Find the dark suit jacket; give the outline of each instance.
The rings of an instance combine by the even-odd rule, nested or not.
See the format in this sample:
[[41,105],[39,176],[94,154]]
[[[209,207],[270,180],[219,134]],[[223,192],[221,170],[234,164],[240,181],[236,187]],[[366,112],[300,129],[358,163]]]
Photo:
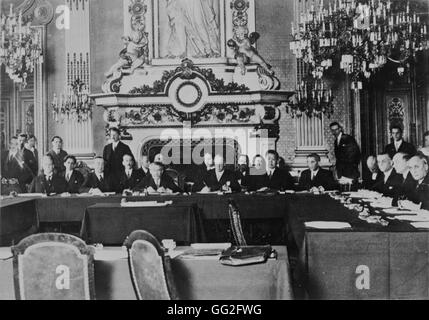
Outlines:
[[403,182],[400,187],[397,195],[394,199],[392,203],[393,207],[398,205],[398,200],[401,200],[409,198],[413,193],[417,186],[417,181],[413,179],[413,178],[410,172],[409,172],[406,178],[407,179],[403,179]]
[[223,174],[219,182],[217,179],[215,169],[211,169],[213,170],[209,170],[201,180],[197,182],[193,189],[196,191],[201,191],[205,186],[209,187],[211,191],[221,191],[222,187],[230,181],[230,187],[233,192],[238,192],[242,190],[233,172],[226,169],[225,168]]
[[363,170],[363,188],[368,190],[372,190],[373,189],[375,184],[379,182],[380,178],[382,178],[382,173],[380,172],[378,172],[376,177],[374,181],[372,178],[372,172],[371,172],[367,169],[365,170]]
[[[31,183],[33,178],[33,174],[30,169],[25,163],[24,158],[24,154],[21,150],[14,156],[11,158],[9,158],[9,151],[7,151],[2,162],[2,177],[9,179],[14,178],[18,180],[21,188],[25,191],[25,185]],[[23,167],[19,163],[23,161]]]
[[37,176],[38,174],[39,165],[38,164],[38,152],[36,148],[34,152],[34,153],[30,150],[26,149],[27,152],[25,153],[24,158],[24,162],[25,160],[28,166],[31,170],[34,176]]
[[[175,184],[173,180],[168,174],[164,173],[162,174],[160,181],[160,186],[158,187],[163,187],[163,188],[172,190],[174,192],[183,192],[183,191],[180,187]],[[149,172],[143,179],[133,190],[142,191],[148,187],[152,187],[155,191],[156,190],[158,189],[152,176],[151,176]]]
[[395,169],[393,169],[388,179],[387,180],[385,184],[384,179],[384,173],[381,173],[381,177],[379,181],[374,185],[373,190],[377,191],[378,192],[383,193],[383,195],[390,197],[396,197],[400,194],[402,185],[403,183],[403,176],[397,173],[396,173]]
[[290,174],[286,171],[279,168],[276,168],[270,180],[267,173],[260,175],[250,175],[249,178],[249,188],[248,186],[249,191],[256,191],[264,187],[274,190],[291,190],[295,189],[293,179]]
[[123,169],[119,176],[119,183],[118,183],[116,188],[116,192],[121,193],[122,193],[123,190],[128,189],[133,190],[136,186],[140,184],[144,177],[141,171],[140,171],[136,169],[133,170],[130,178],[127,178],[124,169]]
[[356,179],[360,176],[359,172],[358,167],[360,160],[360,149],[355,139],[351,136],[343,133],[339,144],[337,143],[337,139],[335,139],[335,146],[334,148],[336,160],[336,167],[338,178],[342,176],[349,178]]
[[416,186],[413,191],[412,190],[408,196],[408,200],[410,200],[416,203],[422,203],[422,209],[429,210],[429,174],[427,174],[422,183],[418,186],[416,182]]
[[311,178],[311,172],[309,169],[302,171],[299,181],[299,190],[308,190],[314,187],[322,186],[326,190],[332,190],[336,188],[336,184],[331,171],[320,168],[317,174],[312,181]]
[[91,188],[93,189],[97,188],[101,190],[99,191],[106,192],[112,192],[114,188],[113,188],[111,179],[108,175],[104,174],[104,177],[102,181],[100,181],[95,173],[96,172],[91,172],[87,177],[80,191],[84,193],[88,192]]
[[242,187],[248,187],[250,183],[250,177],[249,179],[250,171],[251,170],[247,170],[243,172],[239,170],[236,170],[234,173],[236,179]]
[[52,150],[51,149],[48,153],[53,159],[55,171],[56,173],[61,174],[65,171],[64,161],[65,157],[69,154],[66,151],[62,150],[61,150],[59,154],[57,154]]
[[389,154],[390,158],[393,159],[393,157],[396,153],[401,152],[407,154],[412,157],[413,156],[417,153],[417,152],[416,148],[412,144],[405,141],[402,141],[398,151],[395,148],[395,147],[394,143],[389,143],[391,144],[386,145],[384,152],[385,153]]
[[122,163],[124,154],[128,154],[134,157],[128,145],[127,145],[120,141],[114,152],[112,147],[112,143],[105,146],[103,150],[103,157],[106,162],[105,165],[105,172],[110,175],[118,178],[122,175],[123,167]]
[[66,192],[73,193],[79,193],[85,181],[84,177],[79,171],[75,170],[73,170],[73,172],[68,182],[65,178],[65,171],[62,175],[66,183]]
[[51,182],[47,182],[43,173],[34,178],[30,186],[30,193],[39,193],[54,194],[52,193],[60,194],[67,191],[67,186],[65,181],[63,177],[55,173],[54,173]]

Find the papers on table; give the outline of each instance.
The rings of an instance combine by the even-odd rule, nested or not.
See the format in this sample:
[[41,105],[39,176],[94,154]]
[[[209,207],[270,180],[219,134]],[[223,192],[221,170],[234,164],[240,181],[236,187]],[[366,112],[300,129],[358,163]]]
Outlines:
[[158,202],[156,201],[131,201],[127,202],[121,202],[121,207],[164,207],[173,203],[173,201]]
[[377,199],[382,197],[382,194],[375,191],[365,190],[359,190],[356,192],[345,192],[344,194],[348,195],[351,198],[358,198],[373,199]]
[[410,223],[412,226],[418,229],[429,229],[429,222],[414,222]]
[[351,228],[350,224],[345,222],[329,221],[312,221],[308,222],[305,222],[305,227],[309,228],[322,229],[346,229]]
[[378,199],[374,202],[370,203],[370,206],[374,208],[381,208],[385,209],[392,208],[392,204],[393,198],[387,197],[383,197],[379,199]]
[[42,193],[28,193],[24,194],[18,194],[18,197],[47,197],[47,195]]
[[429,215],[423,215],[419,214],[417,215],[403,215],[395,216],[395,219],[404,221],[417,222],[429,222]]
[[383,212],[390,215],[416,215],[420,213],[417,211],[412,211],[404,209],[394,208],[390,208],[388,209],[384,209]]
[[227,249],[231,247],[231,243],[193,243],[192,245],[191,243],[191,248],[196,249],[220,249],[222,250]]
[[223,250],[224,249],[195,249],[191,248],[184,251],[180,256],[181,259],[195,259],[199,260],[204,259],[204,260],[208,259],[213,260],[218,260]]

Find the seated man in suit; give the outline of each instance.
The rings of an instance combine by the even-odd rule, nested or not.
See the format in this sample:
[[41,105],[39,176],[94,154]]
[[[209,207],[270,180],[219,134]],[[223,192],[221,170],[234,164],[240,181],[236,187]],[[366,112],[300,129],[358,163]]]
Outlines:
[[89,174],[81,190],[83,192],[93,194],[97,194],[99,195],[106,192],[112,192],[113,190],[112,182],[109,176],[105,174],[104,170],[105,166],[105,160],[100,156],[95,158],[95,164],[94,171]]
[[288,172],[277,167],[278,160],[279,158],[278,153],[274,150],[268,150],[266,154],[266,172],[258,175],[251,175],[250,190],[255,191],[255,190],[261,192],[269,190],[276,190],[281,191],[294,189],[294,184],[293,179]]
[[389,155],[392,160],[394,158],[393,157],[396,153],[401,152],[407,154],[411,157],[415,155],[417,151],[414,145],[403,140],[403,131],[401,127],[397,125],[393,125],[390,129],[391,137],[393,142],[387,145],[386,146],[384,152],[385,153]]
[[124,169],[119,177],[119,182],[116,192],[121,193],[125,191],[130,192],[142,181],[144,177],[142,173],[134,168],[135,165],[133,156],[126,153],[123,157],[123,165]]
[[138,169],[143,175],[144,176],[148,175],[150,173],[149,171],[150,163],[148,155],[144,154],[143,154],[140,159],[139,161],[140,165],[139,169]]
[[377,162],[381,172],[382,172],[382,178],[374,185],[373,190],[381,193],[385,196],[390,197],[397,197],[400,191],[403,181],[402,175],[398,174],[393,167],[393,163],[391,159],[388,154],[381,154],[377,156]]
[[85,181],[84,177],[81,172],[75,170],[77,160],[74,156],[70,155],[65,156],[64,164],[65,168],[66,168],[64,173],[63,176],[66,182],[67,187],[66,191],[69,193],[79,193],[82,186]]
[[399,152],[394,155],[393,160],[393,165],[395,170],[398,174],[402,175],[403,181],[400,191],[399,197],[407,197],[416,187],[417,183],[412,176],[407,164],[410,159],[409,155]]
[[368,157],[366,163],[367,167],[368,168],[363,170],[363,188],[368,190],[372,190],[375,184],[380,180],[381,176],[381,174],[377,164],[377,160],[375,156],[372,155]]
[[37,176],[33,180],[30,186],[29,191],[31,193],[44,193],[48,195],[55,194],[60,194],[66,192],[67,187],[64,177],[54,172],[54,162],[51,156],[48,154],[42,158],[42,172]]
[[429,170],[428,161],[426,157],[422,154],[417,154],[408,161],[408,166],[410,171],[413,178],[416,182],[416,187],[410,193],[407,197],[408,200],[403,201],[399,201],[399,206],[403,208],[411,210],[422,209],[429,210]]
[[309,169],[302,171],[299,181],[299,190],[310,190],[311,192],[315,192],[335,189],[336,185],[332,173],[328,170],[322,169],[319,165],[320,159],[320,155],[314,153],[307,156],[307,164]]
[[159,162],[152,162],[149,167],[150,173],[144,177],[141,183],[138,184],[134,189],[134,191],[139,191],[141,192],[145,190],[149,193],[170,193],[183,192],[180,187],[175,184],[173,180],[169,175],[164,172],[164,165]]
[[235,172],[235,175],[236,179],[241,186],[243,188],[247,188],[249,185],[249,176],[250,172],[249,163],[249,158],[246,154],[241,154],[238,159],[238,164],[237,162],[238,167]]
[[201,181],[200,180],[194,190],[203,192],[224,191],[228,191],[237,192],[241,191],[241,188],[235,177],[234,173],[225,168],[225,162],[223,156],[217,154],[214,159],[214,169],[208,171]]

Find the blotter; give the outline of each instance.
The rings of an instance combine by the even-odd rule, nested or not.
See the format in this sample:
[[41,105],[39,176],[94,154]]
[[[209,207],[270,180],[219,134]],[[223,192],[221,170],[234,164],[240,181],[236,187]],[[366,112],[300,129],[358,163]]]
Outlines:
[[233,266],[239,266],[266,262],[268,258],[272,253],[272,249],[270,245],[265,246],[233,246],[223,251],[220,257],[221,264]]
[[305,222],[305,227],[309,228],[322,229],[346,229],[351,228],[350,224],[345,222],[329,221],[308,221],[310,222]]

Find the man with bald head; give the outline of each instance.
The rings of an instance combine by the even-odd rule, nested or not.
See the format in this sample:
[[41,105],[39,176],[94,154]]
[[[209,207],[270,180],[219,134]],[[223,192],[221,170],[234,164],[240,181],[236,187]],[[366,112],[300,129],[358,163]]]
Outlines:
[[174,180],[165,172],[165,166],[160,162],[154,162],[149,165],[149,172],[143,179],[133,190],[141,192],[145,190],[149,193],[172,193],[183,192],[179,186],[175,184]]
[[386,196],[391,197],[396,197],[400,193],[400,189],[402,185],[403,180],[402,175],[398,174],[395,170],[393,166],[393,162],[388,154],[384,153],[377,156],[377,163],[379,168],[381,172],[381,177],[379,181],[374,185],[373,190],[381,193]]
[[367,169],[363,171],[363,186],[364,188],[369,190],[373,189],[374,185],[380,180],[381,176],[381,174],[377,164],[377,158],[372,155],[367,158],[366,165],[367,163]]
[[31,193],[44,193],[48,195],[53,194],[60,194],[66,192],[67,187],[66,182],[63,177],[55,171],[54,161],[51,155],[48,154],[42,158],[42,172],[37,176],[33,180],[30,186],[29,191]]
[[421,205],[421,209],[429,210],[429,171],[428,160],[424,155],[418,154],[410,159],[408,162],[408,166],[411,174],[413,178],[416,182],[416,187],[412,191],[407,198],[414,203],[418,205]]

